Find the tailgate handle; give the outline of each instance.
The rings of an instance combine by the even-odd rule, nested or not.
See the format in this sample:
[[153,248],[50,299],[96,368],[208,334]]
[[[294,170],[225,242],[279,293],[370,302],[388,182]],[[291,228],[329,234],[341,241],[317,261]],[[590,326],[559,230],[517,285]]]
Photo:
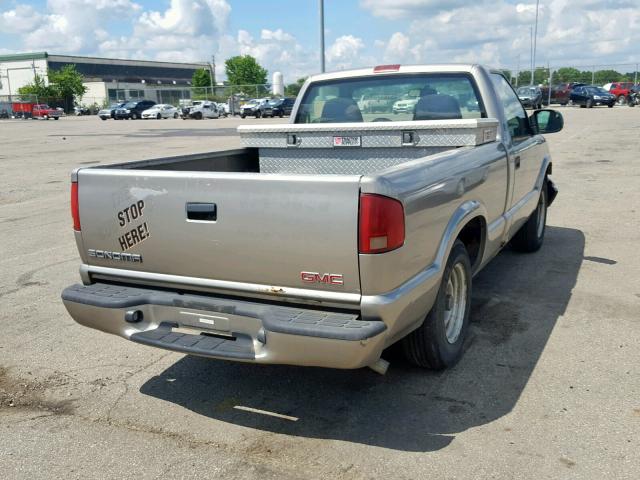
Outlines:
[[210,203],[188,202],[186,205],[187,220],[208,221],[217,221],[217,205],[214,203]]

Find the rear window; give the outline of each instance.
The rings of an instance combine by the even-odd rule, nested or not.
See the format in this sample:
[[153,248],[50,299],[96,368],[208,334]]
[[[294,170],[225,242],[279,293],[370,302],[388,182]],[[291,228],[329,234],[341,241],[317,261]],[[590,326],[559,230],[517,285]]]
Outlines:
[[298,110],[295,123],[329,123],[432,120],[485,118],[486,116],[481,100],[471,76],[467,74],[439,74],[392,75],[314,82],[306,91]]

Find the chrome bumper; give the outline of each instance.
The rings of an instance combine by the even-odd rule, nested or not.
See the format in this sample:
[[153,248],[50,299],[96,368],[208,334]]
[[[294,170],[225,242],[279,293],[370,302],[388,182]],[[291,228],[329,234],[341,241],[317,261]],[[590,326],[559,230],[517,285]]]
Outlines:
[[78,323],[140,343],[179,352],[212,358],[271,364],[283,364],[337,368],[358,368],[371,365],[377,361],[385,345],[386,324],[382,321],[362,320],[357,312],[332,311],[293,307],[226,298],[201,294],[188,294],[156,289],[98,283],[90,285],[73,285],[63,291],[62,299],[69,313]]

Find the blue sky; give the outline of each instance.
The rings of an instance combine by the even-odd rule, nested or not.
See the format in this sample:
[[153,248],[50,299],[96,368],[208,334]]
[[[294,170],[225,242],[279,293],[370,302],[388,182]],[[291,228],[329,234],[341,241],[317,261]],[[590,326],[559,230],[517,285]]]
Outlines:
[[[44,50],[53,53],[180,61],[204,61],[215,53],[219,67],[228,56],[250,53],[271,71],[281,70],[288,82],[319,69],[318,0],[163,0],[0,0],[0,53],[6,53]],[[328,69],[332,70],[387,63],[479,62],[506,68],[527,68],[530,62],[530,29],[535,19],[535,1],[491,0],[325,0],[326,56]],[[640,0],[540,0],[537,65],[608,65],[624,71],[632,71],[640,60],[637,47],[640,43]],[[217,76],[224,75],[222,66]]]

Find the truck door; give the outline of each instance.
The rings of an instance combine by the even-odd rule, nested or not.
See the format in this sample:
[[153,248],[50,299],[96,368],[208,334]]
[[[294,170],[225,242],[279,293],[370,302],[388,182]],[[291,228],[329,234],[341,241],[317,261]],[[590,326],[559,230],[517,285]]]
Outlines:
[[[508,131],[504,142],[508,152],[510,178],[513,178],[511,199],[507,201],[507,211],[513,209],[512,213],[515,221],[522,216],[517,211],[519,202],[525,198],[534,188],[540,170],[542,158],[542,137],[535,135],[530,125],[526,112],[512,87],[502,75],[497,73],[491,73],[492,81],[504,109]],[[530,212],[523,212],[525,216]]]

